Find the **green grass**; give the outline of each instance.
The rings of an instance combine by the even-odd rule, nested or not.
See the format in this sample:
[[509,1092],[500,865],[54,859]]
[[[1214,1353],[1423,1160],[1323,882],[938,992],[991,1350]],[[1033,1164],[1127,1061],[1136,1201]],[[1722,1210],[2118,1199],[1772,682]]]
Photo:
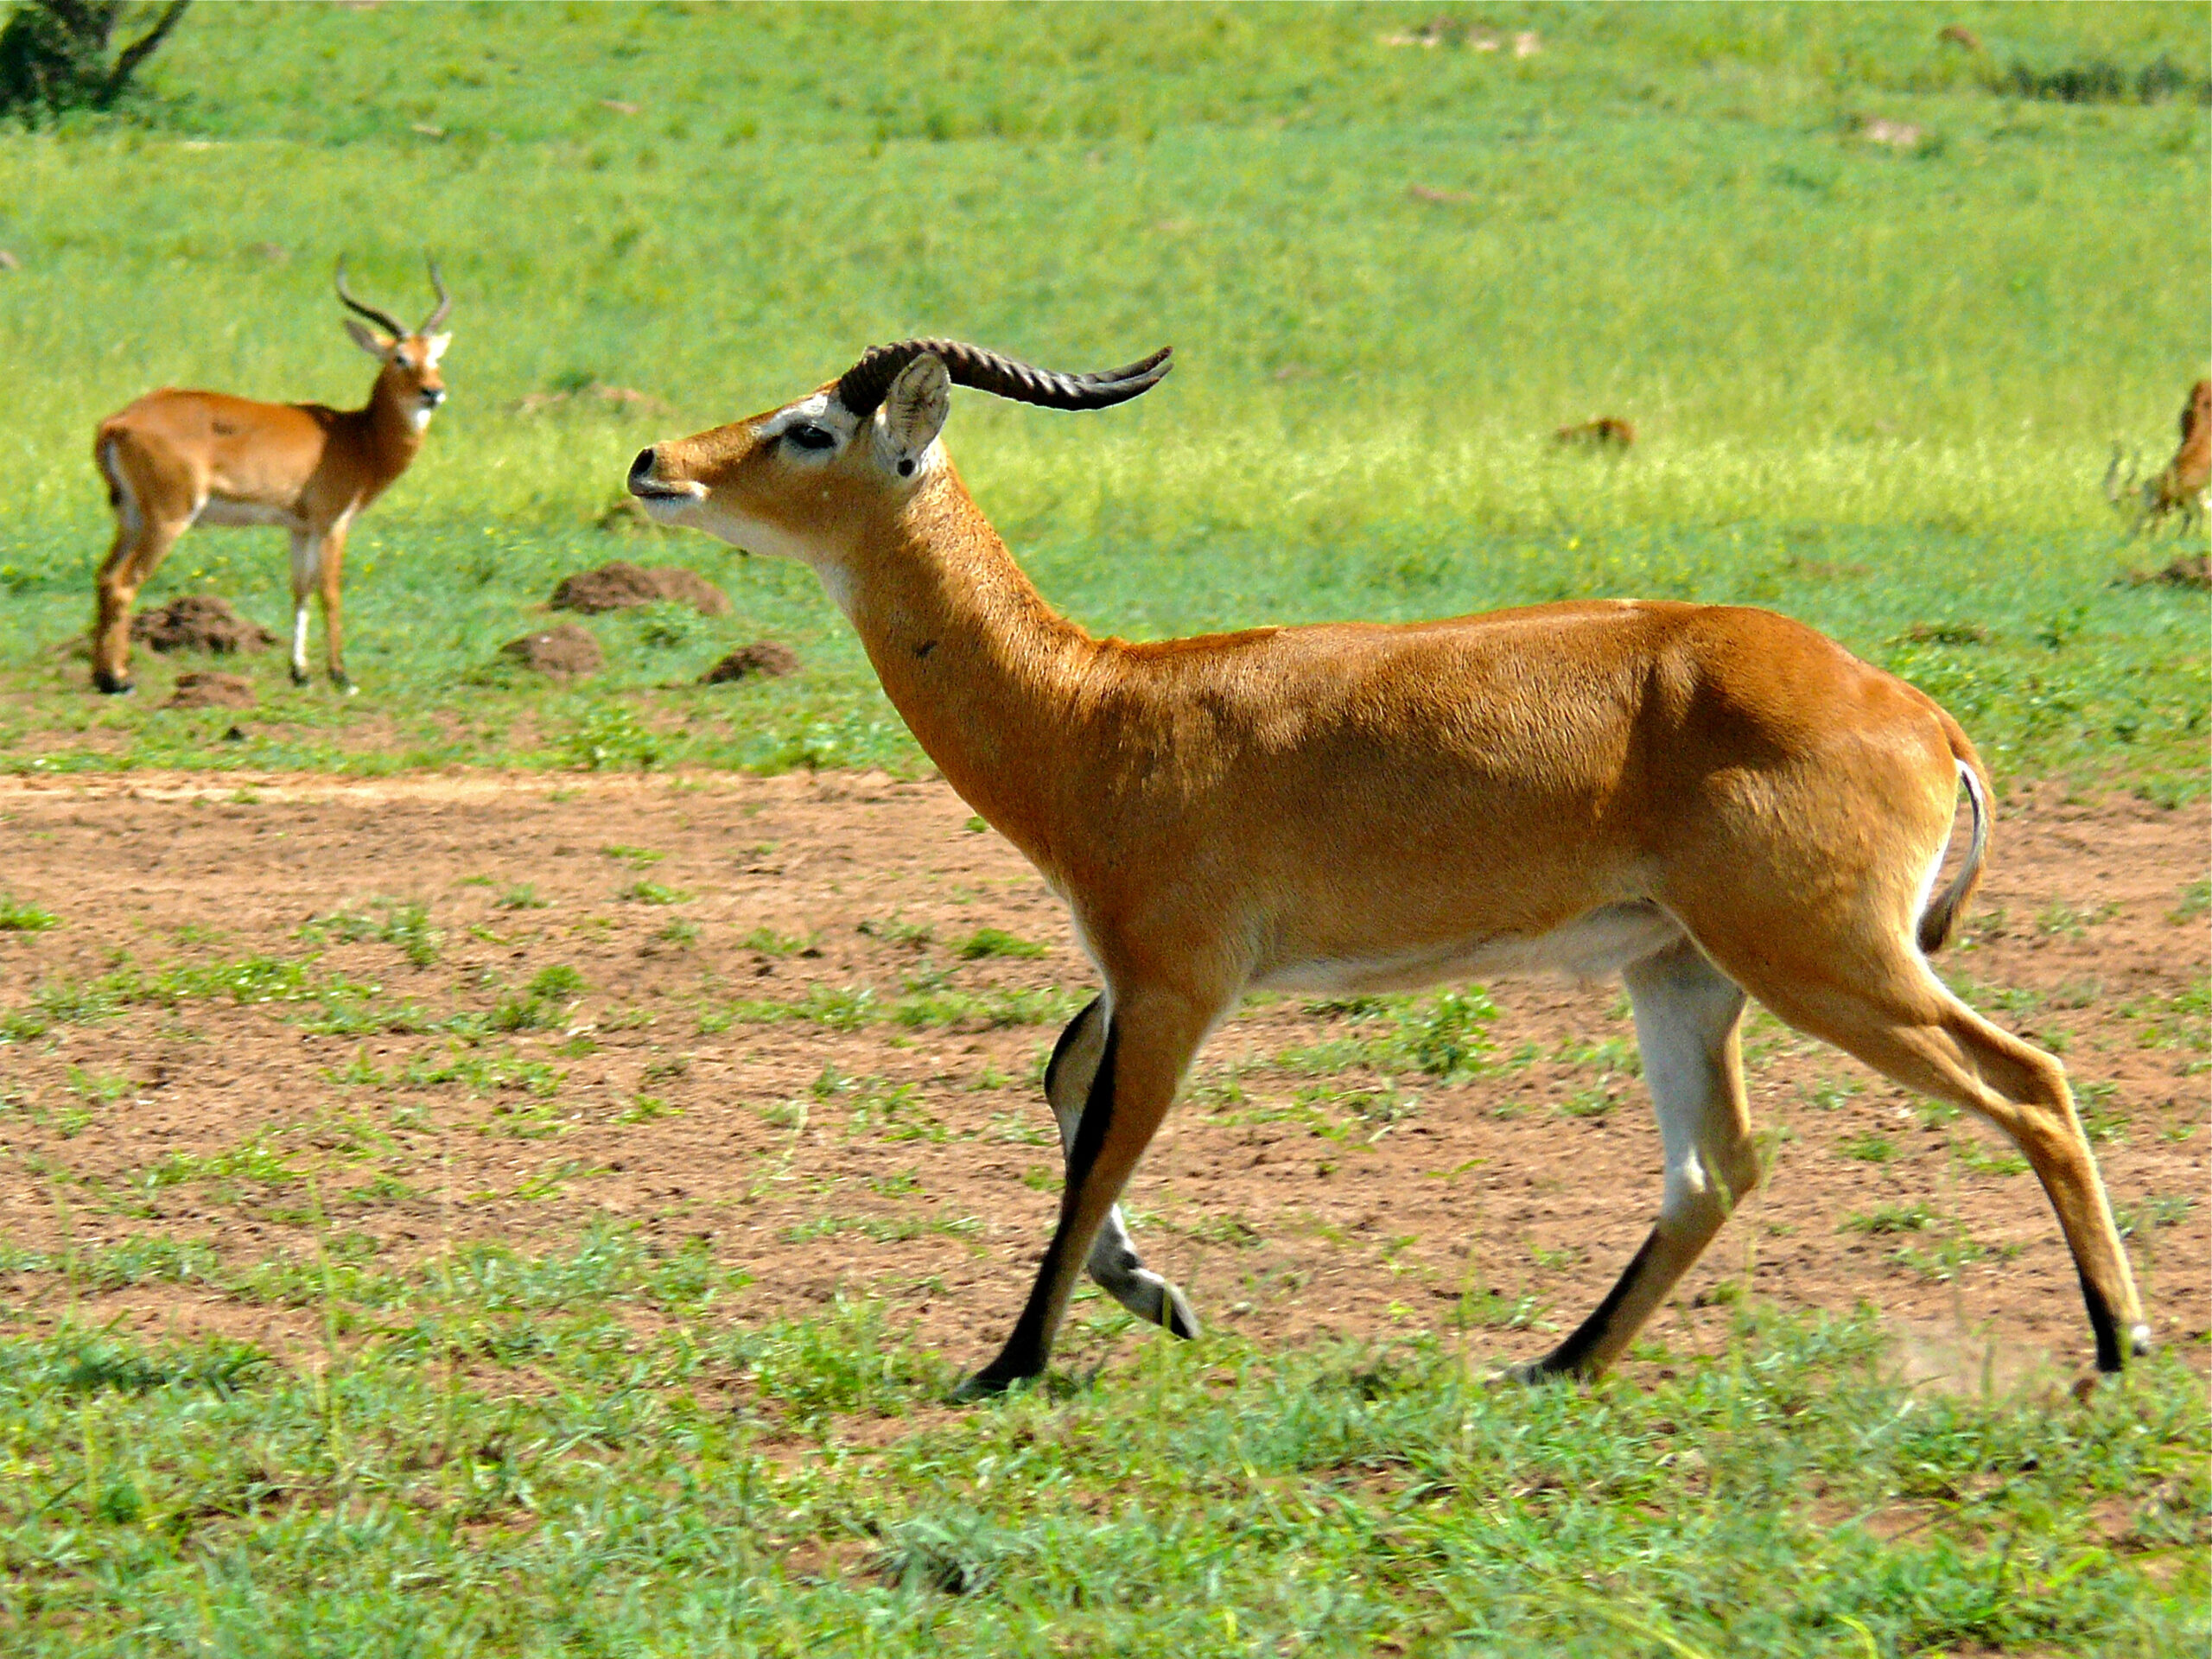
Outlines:
[[[1075,422],[969,397],[950,435],[970,484],[1052,598],[1094,629],[1142,637],[1268,620],[1418,617],[1532,600],[1626,593],[1769,604],[1803,617],[1944,698],[2002,771],[2096,776],[2169,801],[2200,791],[2207,689],[2201,596],[2114,580],[2165,555],[2122,544],[2095,486],[2113,439],[2154,450],[2208,354],[2206,281],[2172,256],[2211,234],[2204,111],[2189,100],[2074,104],[1993,92],[2011,68],[2202,63],[2208,29],[2184,7],[1955,8],[1990,48],[1981,60],[1940,46],[1919,8],[1539,8],[1444,15],[1542,35],[1535,57],[1382,45],[1414,17],[1386,9],[988,10],[950,32],[926,11],[634,8],[335,10],[234,5],[196,13],[151,67],[156,101],[139,121],[0,136],[0,236],[24,264],[7,275],[0,351],[18,369],[0,425],[0,740],[8,766],[42,771],[151,764],[381,771],[454,762],[605,768],[923,764],[811,576],[701,540],[595,528],[639,443],[779,402],[837,372],[867,342],[926,328],[1084,368],[1173,340],[1178,375],[1130,410]],[[54,648],[82,625],[107,515],[85,449],[98,416],[162,381],[350,401],[367,383],[326,290],[341,249],[369,292],[416,308],[428,244],[458,294],[450,404],[417,466],[355,530],[347,578],[356,700],[291,691],[273,659],[249,664],[264,704],[251,718],[92,699]],[[617,556],[690,562],[733,594],[733,618],[597,617],[609,672],[560,690],[518,681],[495,658],[564,573]],[[183,541],[147,597],[212,587],[268,622],[283,619],[282,549],[268,533],[207,532]],[[767,633],[792,642],[808,666],[793,679],[709,689],[690,682],[729,645]],[[1619,461],[1556,450],[1550,429],[1597,412],[1634,418],[1642,440]],[[666,412],[591,399],[527,415],[529,394],[597,381],[660,398]],[[1860,117],[1912,122],[1932,136],[1908,155],[1859,137]]]
[[[1494,1389],[1435,1341],[1265,1355],[1231,1341],[1147,1342],[1095,1387],[1047,1387],[970,1414],[938,1407],[950,1370],[857,1306],[800,1321],[745,1318],[747,1281],[696,1249],[655,1255],[616,1230],[545,1258],[474,1245],[397,1272],[364,1236],[334,1236],[317,1255],[227,1271],[207,1252],[153,1240],[3,1264],[11,1274],[67,1274],[86,1289],[157,1281],[316,1313],[324,1334],[311,1363],[232,1341],[142,1342],[80,1324],[0,1339],[0,1414],[20,1454],[0,1492],[0,1624],[17,1654],[719,1653],[787,1651],[980,1654],[1363,1653],[1853,1655],[2023,1648],[2149,1656],[2202,1645],[2208,1442],[2198,1381],[2167,1359],[2075,1408],[1936,1395],[1890,1380],[1868,1323],[1786,1323],[1738,1307],[1730,1351],[1639,1388]],[[877,1236],[876,1222],[824,1218],[819,1236]]]

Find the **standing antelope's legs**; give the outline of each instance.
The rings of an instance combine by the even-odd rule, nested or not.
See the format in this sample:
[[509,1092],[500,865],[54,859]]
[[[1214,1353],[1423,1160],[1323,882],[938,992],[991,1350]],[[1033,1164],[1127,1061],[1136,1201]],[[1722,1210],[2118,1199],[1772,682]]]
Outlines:
[[2133,1275],[2062,1067],[2051,1056],[1986,1021],[1951,995],[1917,955],[1900,945],[1888,956],[1850,974],[1792,975],[1769,988],[1753,982],[1750,988],[1779,1018],[1843,1049],[1906,1088],[1970,1109],[1989,1120],[2025,1154],[2050,1198],[2075,1261],[2095,1339],[2098,1369],[2109,1372],[2123,1369],[2126,1347],[2139,1355],[2149,1353],[2152,1341]]
[[1758,1159],[1751,1135],[1738,1039],[1745,993],[1709,963],[1694,944],[1685,940],[1630,965],[1622,975],[1631,1000],[1646,1080],[1662,1133],[1666,1179],[1659,1219],[1620,1278],[1596,1310],[1548,1356],[1513,1373],[1524,1380],[1600,1373],[1618,1356],[1760,1178]]
[[340,587],[347,525],[342,518],[325,534],[317,563],[317,573],[326,634],[326,664],[327,675],[333,685],[349,693],[354,689],[343,666]]
[[93,637],[93,677],[96,689],[105,695],[128,693],[135,688],[129,673],[129,632],[130,608],[140,583],[131,574],[131,559],[138,531],[135,512],[125,518],[118,503],[118,524],[111,547],[99,571],[96,582],[97,609]]
[[1143,991],[1112,997],[1096,1070],[1068,1158],[1059,1218],[1020,1316],[998,1357],[960,1388],[963,1399],[986,1396],[1042,1372],[1083,1263],[1100,1229],[1169,1108],[1181,1075],[1217,1011],[1173,992]]
[[176,522],[154,521],[137,524],[134,534],[128,521],[118,527],[117,539],[98,576],[99,616],[96,626],[94,682],[99,690],[108,693],[129,692],[134,686],[129,672],[130,608],[137,593],[189,524],[189,519]]
[[96,578],[97,607],[93,641],[93,680],[99,692],[119,695],[134,689],[129,671],[130,608],[138,592],[197,512],[196,503],[181,517],[147,510],[147,499],[191,498],[194,481],[135,448],[127,453],[117,441],[106,440],[96,450],[96,461],[108,485],[111,506],[117,518],[117,532]]
[[296,685],[308,685],[310,677],[307,662],[307,642],[309,625],[308,599],[319,579],[321,546],[315,537],[308,531],[294,531],[290,541],[290,584],[294,607],[289,676]]
[[[1198,1335],[1199,1325],[1181,1293],[1144,1266],[1128,1236],[1118,1202],[1109,1210],[1087,1257],[1088,1274],[1129,1312],[1179,1338]],[[1108,1022],[1103,997],[1094,999],[1069,1022],[1058,1040],[1046,1070],[1044,1089],[1060,1132],[1065,1159],[1070,1156],[1105,1047]]]

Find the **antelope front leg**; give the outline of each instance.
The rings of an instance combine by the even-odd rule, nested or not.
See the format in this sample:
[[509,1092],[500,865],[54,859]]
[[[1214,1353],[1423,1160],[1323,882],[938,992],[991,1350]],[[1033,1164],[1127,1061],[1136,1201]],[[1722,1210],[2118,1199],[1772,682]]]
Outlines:
[[295,685],[305,686],[310,678],[307,660],[309,595],[316,583],[319,572],[321,544],[312,532],[295,531],[291,536],[290,556],[291,591],[294,607],[289,675]]
[[[1117,1203],[1107,1212],[1085,1263],[1090,1276],[1131,1313],[1182,1338],[1198,1335],[1198,1321],[1180,1292],[1144,1265],[1128,1236],[1122,1211]],[[1046,1070],[1043,1087],[1060,1132],[1064,1159],[1070,1157],[1085,1106],[1099,1070],[1108,1032],[1103,998],[1096,998],[1077,1014],[1060,1034]]]
[[1165,1116],[1185,1068],[1211,1023],[1214,1013],[1173,992],[1139,992],[1111,999],[1094,1076],[1068,1155],[1059,1218],[1025,1307],[999,1356],[960,1387],[957,1398],[976,1399],[1002,1392],[1010,1383],[1041,1374],[1086,1257],[1127,1181]]
[[354,689],[342,664],[341,579],[347,525],[343,518],[325,535],[318,566],[318,581],[326,633],[326,668],[331,684],[350,694]]

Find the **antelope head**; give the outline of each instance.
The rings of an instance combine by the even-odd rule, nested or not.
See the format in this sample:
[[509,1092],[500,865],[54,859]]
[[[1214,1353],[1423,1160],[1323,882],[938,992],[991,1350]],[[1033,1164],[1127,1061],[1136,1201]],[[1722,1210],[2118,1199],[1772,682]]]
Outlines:
[[697,529],[751,552],[797,558],[817,567],[826,577],[870,527],[895,517],[918,492],[950,470],[938,438],[950,410],[950,387],[959,384],[1015,401],[1063,410],[1099,410],[1135,397],[1159,382],[1170,368],[1170,347],[1119,369],[1084,376],[1050,372],[960,341],[918,338],[872,348],[841,377],[800,400],[688,438],[663,442],[638,454],[628,474],[628,489],[658,522]]
[[401,410],[416,432],[423,429],[448,394],[438,365],[452,337],[438,331],[452,306],[435,259],[427,263],[437,303],[419,326],[410,331],[387,313],[361,302],[350,293],[344,281],[342,257],[334,276],[338,296],[346,308],[377,327],[373,329],[349,317],[344,325],[353,341],[383,365],[374,396]]

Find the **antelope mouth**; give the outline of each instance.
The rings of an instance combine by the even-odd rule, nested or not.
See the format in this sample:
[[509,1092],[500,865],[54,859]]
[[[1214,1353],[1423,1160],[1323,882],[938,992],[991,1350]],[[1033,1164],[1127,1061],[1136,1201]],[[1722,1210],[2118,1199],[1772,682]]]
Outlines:
[[658,457],[654,449],[648,448],[639,453],[628,472],[626,481],[628,491],[651,512],[664,512],[705,498],[706,487],[693,480],[668,480],[657,477]]

